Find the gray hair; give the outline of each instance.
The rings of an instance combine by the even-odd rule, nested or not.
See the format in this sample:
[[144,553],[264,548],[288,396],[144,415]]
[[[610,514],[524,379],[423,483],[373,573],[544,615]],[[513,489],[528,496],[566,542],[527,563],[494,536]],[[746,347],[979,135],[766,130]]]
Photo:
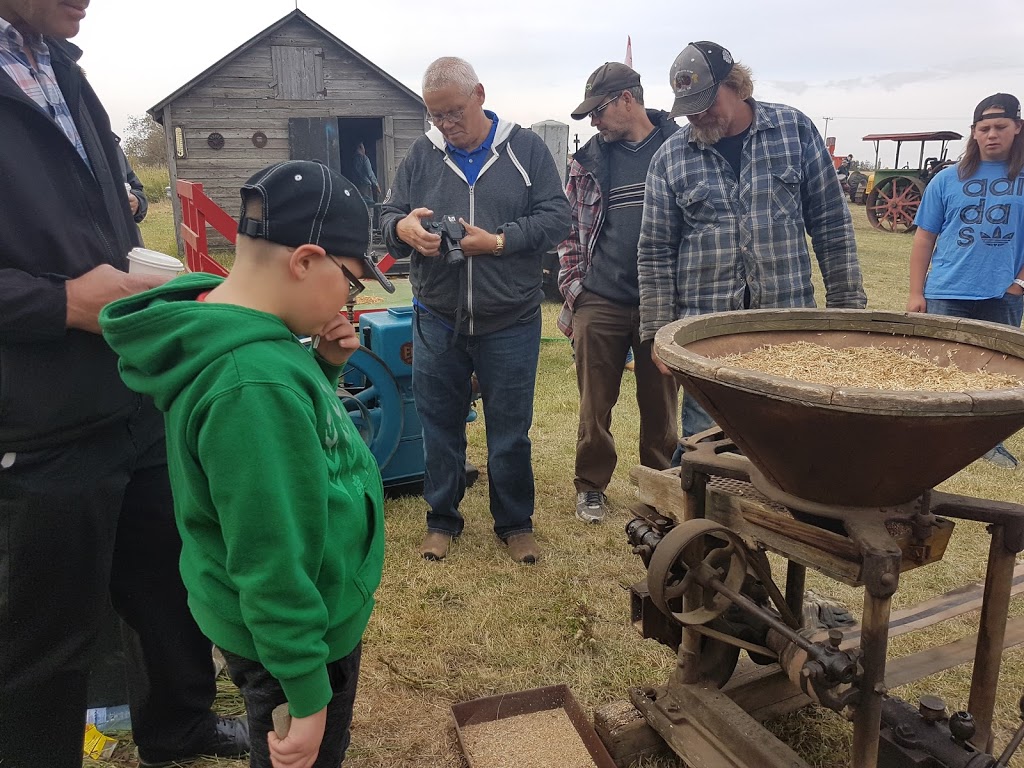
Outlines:
[[423,75],[422,89],[424,93],[438,90],[451,86],[456,86],[466,94],[471,93],[476,86],[480,82],[472,66],[465,60],[455,57],[441,57],[430,64]]
[[643,106],[644,104],[643,87],[639,85],[631,88],[626,89],[637,103],[639,105]]

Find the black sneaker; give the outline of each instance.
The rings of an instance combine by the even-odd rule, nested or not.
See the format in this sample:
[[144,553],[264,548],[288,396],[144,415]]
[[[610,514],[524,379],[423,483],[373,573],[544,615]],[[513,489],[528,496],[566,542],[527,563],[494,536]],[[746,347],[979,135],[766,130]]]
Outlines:
[[236,718],[217,717],[214,729],[207,742],[198,750],[191,754],[171,755],[165,754],[160,756],[139,754],[139,768],[161,768],[186,764],[204,757],[214,757],[236,759],[245,757],[250,749],[249,727],[246,718],[244,716]]
[[577,493],[576,515],[581,521],[591,523],[599,523],[604,519],[608,511],[606,495],[600,491],[592,490]]

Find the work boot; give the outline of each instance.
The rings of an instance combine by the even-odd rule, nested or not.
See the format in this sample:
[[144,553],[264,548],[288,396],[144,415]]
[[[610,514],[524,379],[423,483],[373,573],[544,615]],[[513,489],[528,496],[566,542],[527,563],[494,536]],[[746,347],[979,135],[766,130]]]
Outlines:
[[607,497],[603,492],[595,490],[591,490],[577,493],[576,514],[577,518],[584,522],[591,523],[599,523],[604,519],[607,513]]
[[539,547],[536,542],[532,532],[525,532],[510,536],[505,542],[508,548],[509,554],[513,561],[518,563],[531,564],[536,563],[540,555]]
[[250,739],[248,723],[245,716],[234,718],[217,717],[214,728],[203,745],[197,751],[186,754],[154,754],[139,752],[139,768],[159,768],[183,765],[193,762],[203,757],[215,757],[233,759],[243,758],[250,750]]
[[428,531],[419,548],[419,553],[423,559],[434,561],[438,561],[443,559],[447,555],[452,538],[450,534],[432,531]]

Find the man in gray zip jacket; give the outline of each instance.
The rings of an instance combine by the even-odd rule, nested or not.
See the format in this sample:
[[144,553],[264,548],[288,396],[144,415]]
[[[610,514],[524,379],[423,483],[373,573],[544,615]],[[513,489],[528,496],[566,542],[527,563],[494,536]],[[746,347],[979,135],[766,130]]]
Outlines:
[[[425,460],[424,496],[428,504],[427,533],[419,553],[428,560],[441,560],[464,527],[458,507],[465,493],[466,419],[471,397],[471,377],[475,371],[483,400],[488,451],[487,471],[494,530],[516,562],[533,563],[540,556],[532,529],[534,489],[529,436],[541,330],[542,255],[569,234],[570,212],[552,156],[539,136],[484,109],[485,91],[469,62],[446,56],[429,65],[423,79],[423,97],[434,128],[413,143],[383,203],[381,228],[393,256],[410,257],[415,316],[413,351],[413,394],[423,429]],[[460,244],[465,260],[452,256],[452,240],[423,228],[425,223],[452,216],[466,229]]]

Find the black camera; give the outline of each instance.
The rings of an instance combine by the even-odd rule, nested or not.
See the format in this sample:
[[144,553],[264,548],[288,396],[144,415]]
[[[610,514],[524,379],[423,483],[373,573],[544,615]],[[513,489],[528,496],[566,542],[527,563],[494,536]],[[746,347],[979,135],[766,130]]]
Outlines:
[[439,221],[425,221],[421,224],[426,231],[440,235],[441,239],[440,248],[440,253],[448,266],[460,266],[465,260],[465,255],[461,246],[461,240],[466,234],[465,229],[454,215],[443,215]]

